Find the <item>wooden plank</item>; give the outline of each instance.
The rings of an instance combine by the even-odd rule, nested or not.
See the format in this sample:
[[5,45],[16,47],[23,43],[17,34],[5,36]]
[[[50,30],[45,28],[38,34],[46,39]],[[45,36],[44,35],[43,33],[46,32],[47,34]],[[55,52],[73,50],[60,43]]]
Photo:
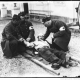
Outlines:
[[46,70],[51,72],[57,75],[60,75],[60,73],[59,73],[55,70],[52,68],[51,69],[51,65],[46,65],[40,61],[36,59],[31,58],[31,62],[32,61],[38,65]]
[[43,60],[38,58],[32,57],[32,56],[28,54],[26,57],[27,59],[33,62],[42,68],[51,73],[53,73],[57,75],[60,75],[59,71],[58,73],[56,69],[55,71],[52,67],[51,69],[51,64],[47,65],[49,64],[45,64],[41,61]]

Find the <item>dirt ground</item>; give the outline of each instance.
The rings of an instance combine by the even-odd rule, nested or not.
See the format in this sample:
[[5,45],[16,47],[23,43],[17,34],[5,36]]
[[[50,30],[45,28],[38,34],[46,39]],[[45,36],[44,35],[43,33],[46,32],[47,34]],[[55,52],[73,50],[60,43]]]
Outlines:
[[[45,70],[34,63],[32,62],[20,55],[19,56],[18,58],[9,59],[5,59],[3,56],[3,53],[1,47],[0,48],[0,77],[63,77],[61,76],[73,77],[80,76],[79,70],[80,72],[80,65],[79,65],[75,67],[65,68],[61,67],[58,71],[57,69],[56,72],[60,72],[62,74],[59,76],[55,75],[57,74],[50,73],[46,71]],[[69,46],[69,52],[68,54],[72,55],[73,57],[73,55],[77,57],[78,59],[80,56],[80,36],[79,38],[80,34],[78,33],[72,33],[72,34]],[[34,26],[35,32],[35,34],[36,38],[39,33],[43,33],[44,34],[46,30],[46,28],[40,23],[38,23],[32,22]],[[1,33],[6,24],[10,21],[9,20],[7,21],[0,21],[0,43],[1,41]],[[51,42],[51,38],[50,40],[52,33],[47,40],[50,42]]]

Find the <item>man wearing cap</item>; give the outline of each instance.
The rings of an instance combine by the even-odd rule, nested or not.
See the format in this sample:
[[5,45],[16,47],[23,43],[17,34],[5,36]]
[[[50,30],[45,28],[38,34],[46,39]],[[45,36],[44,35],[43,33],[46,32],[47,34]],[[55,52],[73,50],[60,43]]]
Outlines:
[[18,15],[20,16],[21,20],[20,26],[19,30],[22,36],[26,41],[30,42],[35,40],[35,35],[34,37],[35,32],[33,28],[33,27],[32,23],[28,20],[29,17],[25,15],[25,13],[24,12],[20,12]]
[[3,56],[5,56],[7,58],[11,58],[18,55],[18,53],[23,52],[26,50],[26,47],[22,41],[22,39],[25,39],[19,34],[18,27],[18,26],[20,22],[20,17],[17,15],[13,15],[13,17],[11,21],[7,24],[3,30],[2,35],[1,45],[3,53],[4,53]]
[[47,28],[46,32],[42,38],[44,40],[48,37],[51,32],[54,33],[53,36],[52,42],[52,46],[50,46],[58,50],[68,51],[68,45],[71,37],[71,33],[68,27],[63,21],[55,20],[51,20],[51,17],[46,17],[42,19],[42,21],[45,27],[47,27]]

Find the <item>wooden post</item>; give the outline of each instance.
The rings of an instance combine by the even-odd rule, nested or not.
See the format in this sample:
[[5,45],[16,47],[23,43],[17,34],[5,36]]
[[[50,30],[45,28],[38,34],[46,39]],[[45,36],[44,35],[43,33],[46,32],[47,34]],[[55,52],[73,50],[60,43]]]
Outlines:
[[4,4],[2,4],[1,12],[1,16],[2,18],[6,16],[7,14],[7,6],[6,8]]
[[78,26],[79,24],[79,30],[80,28],[80,1],[79,3],[77,12],[78,24],[79,22]]
[[20,6],[19,8],[15,2],[14,5],[12,12],[12,18],[14,14],[16,14],[20,13]]
[[24,10],[24,8],[23,3],[20,3],[20,12],[23,12]]

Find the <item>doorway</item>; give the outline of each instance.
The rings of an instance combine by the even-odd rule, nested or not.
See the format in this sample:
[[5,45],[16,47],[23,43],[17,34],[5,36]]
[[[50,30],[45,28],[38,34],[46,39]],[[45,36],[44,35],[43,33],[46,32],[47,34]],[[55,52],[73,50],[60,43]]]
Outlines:
[[25,14],[29,14],[28,3],[23,3],[24,9]]

